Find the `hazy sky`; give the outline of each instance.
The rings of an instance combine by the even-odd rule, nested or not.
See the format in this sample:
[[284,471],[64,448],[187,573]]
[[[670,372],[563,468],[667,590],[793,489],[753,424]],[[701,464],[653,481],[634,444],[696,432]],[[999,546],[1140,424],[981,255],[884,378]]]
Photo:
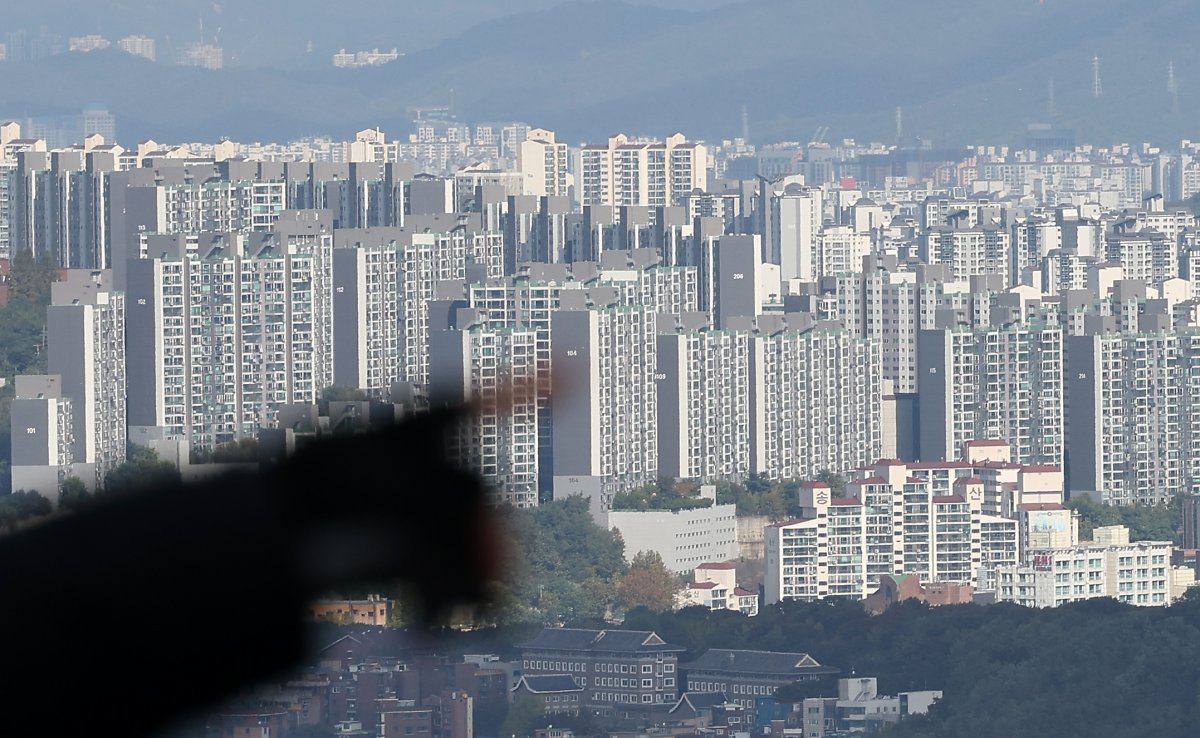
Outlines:
[[[30,33],[41,30],[65,36],[97,33],[115,38],[133,33],[156,37],[165,48],[198,40],[202,29],[206,40],[217,39],[235,59],[246,64],[278,64],[302,55],[310,41],[322,53],[344,47],[397,47],[402,51],[414,51],[441,41],[482,22],[521,12],[538,11],[575,0],[338,0],[231,0],[223,3],[210,0],[119,0],[115,2],[87,2],[80,0],[45,0],[35,3],[11,3],[0,20],[0,34],[20,28]],[[703,11],[727,3],[731,0],[629,0],[629,4]]]

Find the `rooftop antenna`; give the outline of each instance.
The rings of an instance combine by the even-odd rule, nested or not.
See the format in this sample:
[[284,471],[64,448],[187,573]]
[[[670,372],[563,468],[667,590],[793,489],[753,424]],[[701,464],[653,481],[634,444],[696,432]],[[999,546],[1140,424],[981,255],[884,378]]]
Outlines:
[[1093,97],[1099,99],[1103,93],[1100,71],[1100,59],[1098,56],[1094,56],[1092,61],[1093,75]]
[[1057,113],[1056,104],[1055,81],[1054,77],[1050,77],[1048,81],[1048,93],[1047,114],[1048,118],[1052,119],[1056,117]]
[[741,130],[743,142],[749,142],[749,122],[747,105],[743,104],[741,111]]
[[1179,114],[1179,93],[1177,81],[1175,74],[1175,67],[1173,61],[1168,64],[1167,89],[1172,98],[1172,112],[1175,116]]

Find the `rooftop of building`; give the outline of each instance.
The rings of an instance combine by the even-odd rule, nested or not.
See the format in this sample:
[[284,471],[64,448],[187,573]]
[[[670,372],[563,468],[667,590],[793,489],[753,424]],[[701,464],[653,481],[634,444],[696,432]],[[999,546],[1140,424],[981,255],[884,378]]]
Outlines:
[[585,651],[600,653],[617,653],[639,652],[646,653],[681,652],[686,649],[666,643],[653,631],[575,629],[569,628],[545,628],[531,640],[519,645],[520,648],[532,650]]
[[680,667],[691,672],[701,671],[724,672],[733,672],[782,676],[797,676],[830,674],[839,673],[839,669],[823,666],[808,654],[800,653],[747,650],[710,649],[696,659]]
[[581,692],[583,688],[572,675],[564,674],[548,674],[546,675],[523,675],[513,689],[514,691],[524,685],[527,690],[534,694],[557,694],[575,692]]

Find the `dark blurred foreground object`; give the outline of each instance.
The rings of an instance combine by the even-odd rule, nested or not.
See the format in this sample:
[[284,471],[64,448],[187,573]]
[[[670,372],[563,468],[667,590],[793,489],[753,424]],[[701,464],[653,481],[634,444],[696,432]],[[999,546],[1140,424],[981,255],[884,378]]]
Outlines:
[[0,539],[0,631],[4,689],[0,691],[0,735],[19,735],[34,721],[58,735],[82,735],[134,729],[145,734],[188,716],[233,692],[293,667],[304,657],[303,605],[333,588],[389,580],[405,580],[421,598],[413,604],[429,624],[455,605],[481,602],[499,552],[499,537],[484,505],[484,490],[478,478],[451,465],[445,455],[445,438],[467,411],[459,408],[420,415],[381,432],[323,440],[276,467],[255,475],[236,475],[193,486],[150,489],[102,500],[84,511],[51,520]]

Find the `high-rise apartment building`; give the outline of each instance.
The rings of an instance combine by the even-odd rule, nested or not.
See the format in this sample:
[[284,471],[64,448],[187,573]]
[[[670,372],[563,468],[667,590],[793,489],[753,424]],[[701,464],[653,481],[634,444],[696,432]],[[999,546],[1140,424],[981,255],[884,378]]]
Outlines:
[[682,204],[683,198],[695,189],[704,189],[707,184],[708,152],[703,144],[688,141],[681,133],[670,136],[665,141],[652,143],[632,141],[627,135],[621,134],[610,138],[605,144],[586,145],[581,148],[578,199],[583,205],[634,206],[662,206]]
[[63,268],[104,269],[112,266],[112,241],[109,229],[109,178],[122,167],[123,148],[116,146],[101,145],[89,148],[74,148],[50,152],[30,150],[18,154],[16,168],[10,181],[10,239],[12,247],[29,250],[39,256],[49,258]]
[[823,194],[820,188],[794,184],[789,184],[781,191],[763,190],[764,195],[769,197],[769,217],[764,237],[767,241],[765,257],[768,262],[780,265],[780,279],[785,280],[798,279],[804,281],[814,281],[820,276],[821,260],[818,251],[818,243],[823,223]]
[[913,476],[913,468],[897,461],[881,461],[861,472],[864,476],[848,485],[846,497],[835,498],[828,484],[808,481],[799,491],[803,518],[767,526],[764,537],[766,555],[765,604],[791,599],[814,600],[835,596],[861,600],[877,587],[882,575],[918,575],[922,581],[974,585],[979,581],[981,566],[1016,564],[1019,560],[1018,521],[984,513],[985,483],[977,477],[951,474],[950,489],[940,489],[933,475]]
[[554,497],[579,491],[581,477],[597,486],[590,495],[597,510],[607,510],[613,494],[655,481],[659,471],[658,459],[655,312],[646,306],[621,304],[617,289],[598,287],[593,289],[564,291],[560,295],[560,309],[551,318],[551,357],[556,386],[552,396]]
[[431,395],[455,403],[473,401],[476,409],[460,426],[454,436],[453,449],[464,466],[478,472],[493,491],[493,502],[525,508],[538,505],[538,371],[536,353],[537,332],[530,328],[491,327],[485,324],[466,324],[453,329],[432,331],[430,339]]
[[156,43],[155,39],[145,36],[137,35],[131,35],[118,40],[117,44],[119,49],[129,54],[142,57],[151,61],[156,61]]
[[517,167],[522,179],[524,194],[540,197],[553,196],[568,196],[570,192],[568,174],[568,152],[566,143],[557,142],[554,132],[543,129],[531,129],[528,133],[528,137],[517,146]]
[[73,426],[71,401],[62,394],[61,377],[55,375],[20,375],[15,378],[15,393],[10,410],[11,446],[11,482],[13,491],[36,491],[56,505],[61,482],[72,475]]
[[224,68],[225,64],[224,48],[218,46],[201,42],[186,45],[178,48],[175,58],[176,64],[180,66],[197,67],[210,70],[219,70]]
[[1195,391],[1200,390],[1200,334],[1171,331],[1167,325],[1152,326],[1149,319],[1156,316],[1143,316],[1143,331],[1116,333],[1112,319],[1091,320],[1084,335],[1068,336],[1066,355],[1067,438],[1069,445],[1067,476],[1072,495],[1088,495],[1101,502],[1116,504],[1168,502],[1176,494],[1194,492],[1200,485],[1200,461],[1196,450],[1200,441],[1200,402]]
[[823,471],[843,473],[865,466],[879,456],[882,441],[880,409],[882,386],[878,345],[854,338],[837,324],[796,325],[796,321],[766,315],[758,320],[750,348],[751,424],[753,436],[751,444],[751,471],[775,479],[808,479]]
[[92,490],[102,486],[108,472],[126,460],[126,386],[125,295],[113,290],[111,271],[69,270],[66,279],[52,284],[52,303],[47,309],[47,359],[49,371],[61,377],[61,394],[71,402],[73,447],[71,456],[76,475]]
[[661,316],[658,323],[656,376],[658,403],[659,470],[665,476],[706,481],[720,479],[743,480],[750,474],[752,433],[750,355],[753,332],[741,330],[710,330],[705,315],[692,313],[679,316]]
[[930,264],[949,264],[954,280],[967,281],[971,276],[988,275],[997,275],[1001,277],[1005,286],[1016,283],[1011,274],[1011,232],[995,225],[978,225],[970,228],[939,226],[930,228],[923,238],[921,248],[922,260]]
[[423,387],[429,384],[428,350],[430,337],[430,303],[437,298],[438,283],[467,278],[468,247],[475,242],[473,235],[463,230],[424,233],[400,228],[350,229],[337,231],[337,247],[333,253],[334,375],[337,383],[357,387],[374,394],[385,396],[395,382],[406,382]]
[[194,253],[190,253],[182,236],[175,247],[128,263],[128,420],[131,427],[158,427],[168,436],[187,439],[194,447],[204,448],[255,435],[260,427],[273,425],[279,405],[316,403],[321,390],[333,383],[331,277],[333,238],[314,213],[296,212],[295,223],[267,234],[203,234]]
[[1064,418],[1063,329],[1039,324],[1012,324],[989,329],[947,328],[921,331],[918,340],[918,369],[919,457],[925,460],[952,459],[963,455],[967,441],[988,438],[1002,439],[1012,445],[1014,461],[1022,464],[1063,466],[1065,442]]

